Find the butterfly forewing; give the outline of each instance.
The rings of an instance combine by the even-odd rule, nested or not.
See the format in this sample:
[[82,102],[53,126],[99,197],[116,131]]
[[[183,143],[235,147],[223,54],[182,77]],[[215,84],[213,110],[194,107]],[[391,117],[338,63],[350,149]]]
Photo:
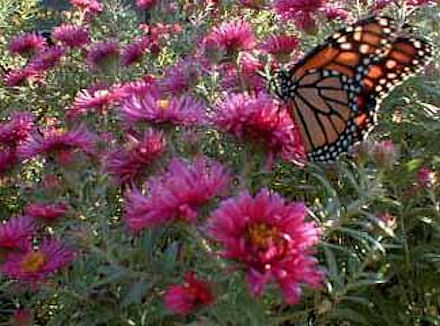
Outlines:
[[395,23],[388,17],[370,17],[334,34],[309,54],[291,70],[278,73],[276,82],[272,85],[279,97],[290,104],[292,108],[292,115],[299,129],[305,149],[310,159],[317,161],[329,161],[348,151],[353,144],[365,138],[372,129],[376,121],[376,114],[380,101],[397,85],[410,76],[420,71],[429,60],[432,51],[429,43],[415,37],[396,37]]

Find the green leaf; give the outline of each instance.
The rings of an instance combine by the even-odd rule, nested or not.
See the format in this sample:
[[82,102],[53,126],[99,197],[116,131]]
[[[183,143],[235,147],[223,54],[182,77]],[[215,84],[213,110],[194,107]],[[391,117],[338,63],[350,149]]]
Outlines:
[[140,304],[143,297],[146,293],[147,292],[152,288],[153,284],[151,281],[147,280],[139,280],[141,281],[134,282],[131,286],[128,292],[122,301],[122,306],[127,306],[131,304]]

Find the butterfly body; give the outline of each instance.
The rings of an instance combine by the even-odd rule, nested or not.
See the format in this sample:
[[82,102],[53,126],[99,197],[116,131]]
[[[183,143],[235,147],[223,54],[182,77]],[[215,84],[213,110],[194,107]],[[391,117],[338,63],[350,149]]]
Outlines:
[[431,47],[426,41],[408,36],[396,36],[396,26],[390,18],[382,17],[371,17],[335,33],[291,69],[278,72],[271,85],[278,97],[290,106],[292,116],[299,130],[308,158],[314,161],[333,161],[341,154],[349,151],[352,146],[367,137],[377,122],[377,111],[381,102],[395,86],[400,85],[404,80],[420,71],[430,59]]

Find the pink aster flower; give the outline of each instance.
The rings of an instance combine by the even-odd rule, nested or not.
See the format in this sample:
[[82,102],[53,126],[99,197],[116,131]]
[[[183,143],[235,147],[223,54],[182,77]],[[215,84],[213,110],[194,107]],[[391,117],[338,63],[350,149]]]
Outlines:
[[35,71],[26,67],[22,68],[14,69],[8,72],[5,77],[4,80],[5,85],[9,87],[25,86],[26,82],[36,75]]
[[165,304],[168,309],[175,314],[186,315],[198,309],[212,304],[214,300],[214,296],[209,283],[203,280],[196,278],[195,272],[187,272],[185,276],[185,282],[182,284],[176,284],[168,287],[165,294]]
[[29,159],[39,155],[43,155],[54,154],[62,162],[68,162],[73,151],[80,150],[89,155],[93,155],[95,150],[95,144],[96,136],[84,128],[79,128],[74,130],[64,131],[54,129],[50,129],[43,132],[43,134],[35,133],[25,142],[18,147],[18,152],[21,159]]
[[302,292],[301,287],[305,283],[316,288],[320,286],[324,275],[318,270],[316,258],[312,256],[314,246],[318,243],[320,236],[320,231],[314,223],[305,221],[306,209],[303,203],[299,202],[288,203],[280,196],[263,188],[254,198],[248,192],[242,192],[238,198],[233,198],[223,201],[219,208],[213,212],[208,222],[208,233],[224,247],[223,256],[241,263],[246,269],[251,292],[255,296],[260,296],[266,284],[272,281],[277,281],[282,290],[285,299],[288,304],[294,304],[298,302]]
[[55,239],[46,239],[42,241],[37,250],[30,249],[22,253],[13,253],[9,254],[4,264],[1,266],[0,271],[11,278],[31,283],[34,285],[56,273],[60,269],[70,264],[74,258],[74,251]]
[[168,92],[174,95],[181,94],[187,92],[193,88],[199,79],[200,75],[199,68],[196,62],[189,60],[181,60],[174,65],[166,70],[165,75],[161,82],[161,87],[164,92]]
[[150,9],[157,4],[157,0],[137,0],[136,3],[137,7],[142,10],[146,10]]
[[113,176],[115,181],[120,184],[132,183],[140,174],[154,162],[157,158],[161,156],[165,149],[166,143],[163,133],[160,131],[155,131],[150,129],[146,131],[142,137],[128,136],[128,148],[118,149],[112,152],[107,158],[106,169],[109,174]]
[[230,96],[218,105],[215,113],[213,119],[214,124],[220,129],[234,135],[240,139],[246,139],[252,144],[262,147],[263,150],[268,153],[270,158],[275,155],[280,155],[285,160],[303,160],[305,155],[304,149],[301,143],[299,134],[291,118],[287,108],[281,105],[276,101],[265,94],[260,93],[255,97],[245,94],[235,94]]
[[272,35],[263,43],[261,47],[264,51],[273,55],[278,58],[282,58],[290,55],[294,51],[298,49],[300,44],[300,40],[296,36],[282,35]]
[[322,10],[326,4],[326,0],[275,0],[275,11],[284,19],[289,20],[293,20],[296,22],[297,26],[303,29],[307,29],[314,25],[315,16],[313,16],[318,10]]
[[0,125],[0,144],[9,147],[15,147],[19,143],[25,141],[29,136],[34,127],[34,119],[33,115],[27,112],[17,112],[12,115],[11,120],[7,122]]
[[22,309],[18,309],[15,311],[11,320],[11,326],[30,326],[34,325],[34,320],[32,312],[30,310],[21,308]]
[[67,113],[67,117],[71,118],[83,115],[89,112],[97,112],[100,114],[106,114],[113,103],[117,100],[117,96],[112,91],[105,87],[96,87],[96,88],[81,90],[75,98],[74,103]]
[[340,19],[346,21],[349,17],[349,12],[341,6],[339,6],[332,4],[330,5],[329,3],[329,5],[325,7],[324,11],[327,18],[330,20]]
[[152,178],[149,183],[149,195],[146,197],[136,189],[128,193],[126,206],[125,219],[129,227],[133,230],[140,230],[160,225],[177,219],[189,222],[194,222],[198,215],[197,209],[205,205],[215,197],[225,191],[230,180],[230,175],[227,169],[222,165],[214,161],[209,161],[203,158],[199,158],[194,162],[189,165],[178,159],[173,159],[168,168],[168,172],[161,176],[156,178]]
[[88,29],[84,27],[79,25],[67,24],[63,24],[60,26],[58,26],[53,29],[52,34],[53,38],[58,41],[62,44],[71,48],[81,47],[89,43],[90,39],[89,38],[89,34]]
[[125,66],[129,66],[137,62],[141,61],[144,54],[148,48],[150,41],[146,38],[144,38],[139,41],[130,44],[126,46],[122,53],[122,64]]
[[27,216],[20,216],[18,217],[13,217],[8,220],[4,223],[0,223],[0,248],[9,250],[14,249],[24,249],[29,247],[31,239],[36,233],[36,226],[34,220]]
[[29,68],[35,71],[39,72],[43,72],[48,70],[52,68],[58,64],[61,60],[62,56],[64,55],[65,51],[62,47],[58,46],[54,46],[48,48],[34,57],[29,64]]
[[436,176],[435,172],[430,169],[426,167],[423,167],[418,170],[417,175],[417,181],[419,186],[423,188],[431,188],[436,182]]
[[119,101],[123,101],[131,96],[140,97],[149,92],[150,92],[156,95],[153,95],[159,97],[159,88],[157,84],[155,79],[148,76],[140,80],[127,82],[117,86],[114,88],[113,93],[117,94],[116,97]]
[[18,158],[15,149],[3,148],[0,147],[0,175],[3,174],[10,169],[14,167],[14,165],[18,163]]
[[25,214],[31,217],[45,219],[50,220],[54,220],[64,216],[69,209],[69,205],[64,202],[59,202],[57,203],[35,203],[27,205],[24,210]]
[[103,4],[98,0],[70,0],[71,5],[77,8],[86,12],[88,12],[94,15],[96,15],[102,12],[103,8]]
[[87,63],[90,67],[95,68],[99,68],[104,69],[112,65],[115,61],[119,59],[119,55],[120,53],[118,43],[111,41],[107,42],[100,42],[92,44],[92,46],[87,56]]
[[203,106],[201,102],[189,96],[174,97],[171,99],[163,99],[155,92],[148,92],[140,96],[131,96],[122,104],[122,115],[124,120],[128,123],[147,122],[158,123],[170,123],[180,125],[190,126],[204,123],[205,119],[205,114]]
[[20,55],[30,57],[44,50],[46,46],[46,39],[42,36],[38,35],[35,33],[25,33],[12,39],[9,45],[9,49],[12,54],[16,55]]
[[205,47],[212,48],[225,52],[227,55],[243,50],[250,50],[255,46],[256,42],[251,26],[247,22],[241,21],[234,21],[224,22],[219,26],[214,28],[206,37],[204,41]]

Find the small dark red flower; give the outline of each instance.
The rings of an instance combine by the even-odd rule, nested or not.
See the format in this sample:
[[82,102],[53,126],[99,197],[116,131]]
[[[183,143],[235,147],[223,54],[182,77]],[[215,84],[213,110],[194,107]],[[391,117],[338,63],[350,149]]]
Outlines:
[[186,315],[196,310],[197,309],[211,305],[214,301],[214,296],[209,283],[203,280],[196,278],[195,272],[188,272],[185,276],[185,282],[182,284],[171,285],[166,291],[165,296],[165,304],[167,308],[175,314]]

